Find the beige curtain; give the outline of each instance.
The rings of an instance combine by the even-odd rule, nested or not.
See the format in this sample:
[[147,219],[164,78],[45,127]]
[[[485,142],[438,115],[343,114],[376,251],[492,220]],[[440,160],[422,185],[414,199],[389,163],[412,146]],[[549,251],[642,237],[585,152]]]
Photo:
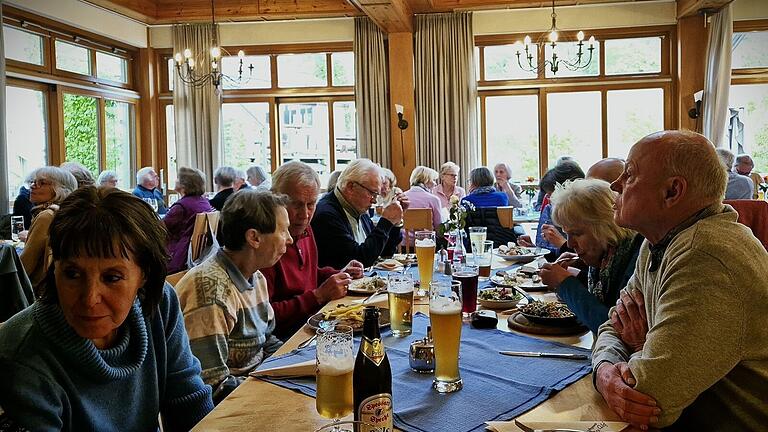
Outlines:
[[[9,181],[8,174],[6,130],[6,102],[5,63],[3,35],[0,33],[0,91],[2,91],[2,97],[0,97],[0,167],[2,172],[0,174],[0,214],[10,213],[10,209],[8,208],[10,196],[9,195]],[[0,22],[2,22],[2,7],[3,1],[0,0]]]
[[729,95],[731,76],[731,60],[733,25],[731,10],[731,4],[724,6],[718,13],[713,15],[709,28],[702,114],[703,120],[703,134],[717,147],[723,147],[726,127],[729,117]]
[[471,169],[479,166],[479,151],[477,143],[477,92],[474,59],[474,45],[471,13],[416,15],[415,56],[416,132],[416,150],[417,164],[429,166],[437,169],[445,162],[451,160],[460,165],[462,179],[466,180]]
[[370,159],[386,167],[391,166],[390,127],[390,121],[387,97],[388,93],[387,84],[387,70],[386,53],[384,41],[384,34],[368,17],[356,17],[355,22],[355,32],[353,46],[355,61],[355,94],[358,142],[361,157]]
[[[220,165],[221,156],[219,130],[221,105],[221,96],[216,90],[212,83],[197,87],[184,83],[177,74],[174,74],[174,112],[177,153],[177,166],[187,166],[200,169],[206,174],[209,190],[213,188],[213,171]],[[219,29],[210,24],[185,24],[173,26],[173,53],[182,52],[188,47],[195,55],[195,72],[199,74],[211,73],[210,51],[214,34]]]

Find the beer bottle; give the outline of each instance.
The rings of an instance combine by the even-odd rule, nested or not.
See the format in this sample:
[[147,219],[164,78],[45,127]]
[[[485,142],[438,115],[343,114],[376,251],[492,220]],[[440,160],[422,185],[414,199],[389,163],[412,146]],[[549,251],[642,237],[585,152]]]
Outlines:
[[390,365],[381,340],[379,325],[379,308],[374,306],[366,306],[364,314],[363,336],[355,363],[353,377],[354,419],[366,423],[366,425],[357,426],[356,432],[369,432],[372,425],[385,432],[391,432],[393,428],[392,397],[392,382]]

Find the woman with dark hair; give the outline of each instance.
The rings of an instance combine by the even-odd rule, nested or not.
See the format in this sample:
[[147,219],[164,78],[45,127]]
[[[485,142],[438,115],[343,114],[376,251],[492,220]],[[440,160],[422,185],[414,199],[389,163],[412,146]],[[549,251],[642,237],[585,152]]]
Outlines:
[[168,266],[168,274],[175,273],[186,269],[190,241],[194,227],[196,214],[216,211],[204,196],[205,188],[205,174],[195,168],[180,167],[174,188],[182,197],[171,206],[163,221],[167,228],[169,237],[167,247],[170,258]]
[[149,205],[128,193],[114,188],[97,189],[90,186],[78,189],[63,201],[49,228],[53,260],[35,303],[0,326],[0,404],[10,417],[28,430],[158,430],[158,414],[163,414],[164,430],[181,431],[190,429],[212,409],[211,390],[201,380],[199,362],[191,353],[178,301],[172,287],[164,282],[166,272],[165,229]]
[[486,166],[473,169],[470,173],[470,177],[469,194],[462,199],[462,201],[468,201],[478,208],[487,207],[496,207],[509,205],[508,196],[503,192],[497,191],[494,187],[495,178],[491,172]]

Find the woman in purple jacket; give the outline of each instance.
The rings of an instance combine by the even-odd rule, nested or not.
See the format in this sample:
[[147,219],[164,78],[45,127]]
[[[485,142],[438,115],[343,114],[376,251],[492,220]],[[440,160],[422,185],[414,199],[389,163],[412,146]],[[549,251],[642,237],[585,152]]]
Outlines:
[[215,211],[206,198],[202,196],[205,188],[205,174],[196,169],[185,167],[180,167],[174,188],[182,197],[171,206],[163,221],[168,231],[169,237],[167,247],[170,258],[168,269],[168,275],[187,269],[187,259],[189,246],[194,226],[196,214]]

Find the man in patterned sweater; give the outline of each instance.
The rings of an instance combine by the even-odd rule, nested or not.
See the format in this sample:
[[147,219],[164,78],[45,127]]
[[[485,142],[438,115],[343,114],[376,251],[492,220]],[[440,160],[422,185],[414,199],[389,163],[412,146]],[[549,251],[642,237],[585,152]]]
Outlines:
[[281,343],[273,334],[275,326],[275,316],[269,300],[266,280],[259,270],[274,265],[292,242],[285,198],[266,192],[243,190],[231,197],[224,206],[221,213],[223,247],[214,255],[187,273],[176,286],[192,351],[201,363],[203,380],[213,388],[214,403],[218,403],[243,381],[247,374],[278,349]]

